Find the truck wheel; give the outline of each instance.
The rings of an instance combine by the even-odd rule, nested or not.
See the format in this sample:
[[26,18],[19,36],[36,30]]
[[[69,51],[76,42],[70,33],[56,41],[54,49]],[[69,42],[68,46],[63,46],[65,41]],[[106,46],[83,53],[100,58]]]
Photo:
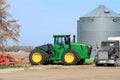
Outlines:
[[98,66],[100,65],[96,62],[95,65]]
[[98,64],[96,61],[95,64],[97,66],[102,66],[104,64]]
[[65,51],[62,56],[62,61],[64,65],[75,65],[79,62],[77,61],[80,61],[80,57],[78,52],[77,52],[73,50],[69,49]]
[[45,52],[41,50],[34,50],[30,53],[29,57],[30,63],[33,65],[43,64],[47,64],[49,59],[49,55]]

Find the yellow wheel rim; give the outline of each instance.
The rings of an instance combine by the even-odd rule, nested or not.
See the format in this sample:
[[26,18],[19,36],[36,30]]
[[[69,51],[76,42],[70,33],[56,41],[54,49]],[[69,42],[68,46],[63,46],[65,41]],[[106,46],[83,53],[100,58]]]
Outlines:
[[64,58],[67,63],[72,63],[74,60],[74,54],[69,52],[65,54]]
[[39,52],[35,52],[34,54],[33,52],[32,59],[33,61],[37,63],[41,61],[42,60],[42,56]]

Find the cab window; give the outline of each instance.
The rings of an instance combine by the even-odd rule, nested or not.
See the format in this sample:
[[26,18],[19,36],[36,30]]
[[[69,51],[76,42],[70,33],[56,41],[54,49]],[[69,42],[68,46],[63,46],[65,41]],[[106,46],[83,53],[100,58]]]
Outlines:
[[64,42],[64,37],[55,37],[54,43],[60,44],[64,44],[65,40]]

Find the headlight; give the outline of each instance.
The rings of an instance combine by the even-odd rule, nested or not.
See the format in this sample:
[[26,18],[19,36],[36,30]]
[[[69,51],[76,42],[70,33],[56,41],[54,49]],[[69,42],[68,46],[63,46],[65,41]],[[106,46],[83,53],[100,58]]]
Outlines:
[[112,56],[109,58],[114,59],[115,59],[115,56]]

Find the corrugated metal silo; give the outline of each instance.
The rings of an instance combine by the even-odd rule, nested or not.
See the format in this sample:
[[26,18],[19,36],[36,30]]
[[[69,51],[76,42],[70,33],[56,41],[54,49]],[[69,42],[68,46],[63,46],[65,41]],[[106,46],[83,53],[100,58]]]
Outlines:
[[119,14],[116,13],[110,9],[103,5],[98,6],[96,9],[95,9],[89,13],[80,18],[77,22],[77,41],[81,43],[87,43],[92,44],[93,48],[93,50],[92,54],[93,54],[96,48],[96,44],[98,44],[98,46],[100,46],[100,42],[103,40],[107,40],[109,36],[110,37],[120,37],[120,18]]

